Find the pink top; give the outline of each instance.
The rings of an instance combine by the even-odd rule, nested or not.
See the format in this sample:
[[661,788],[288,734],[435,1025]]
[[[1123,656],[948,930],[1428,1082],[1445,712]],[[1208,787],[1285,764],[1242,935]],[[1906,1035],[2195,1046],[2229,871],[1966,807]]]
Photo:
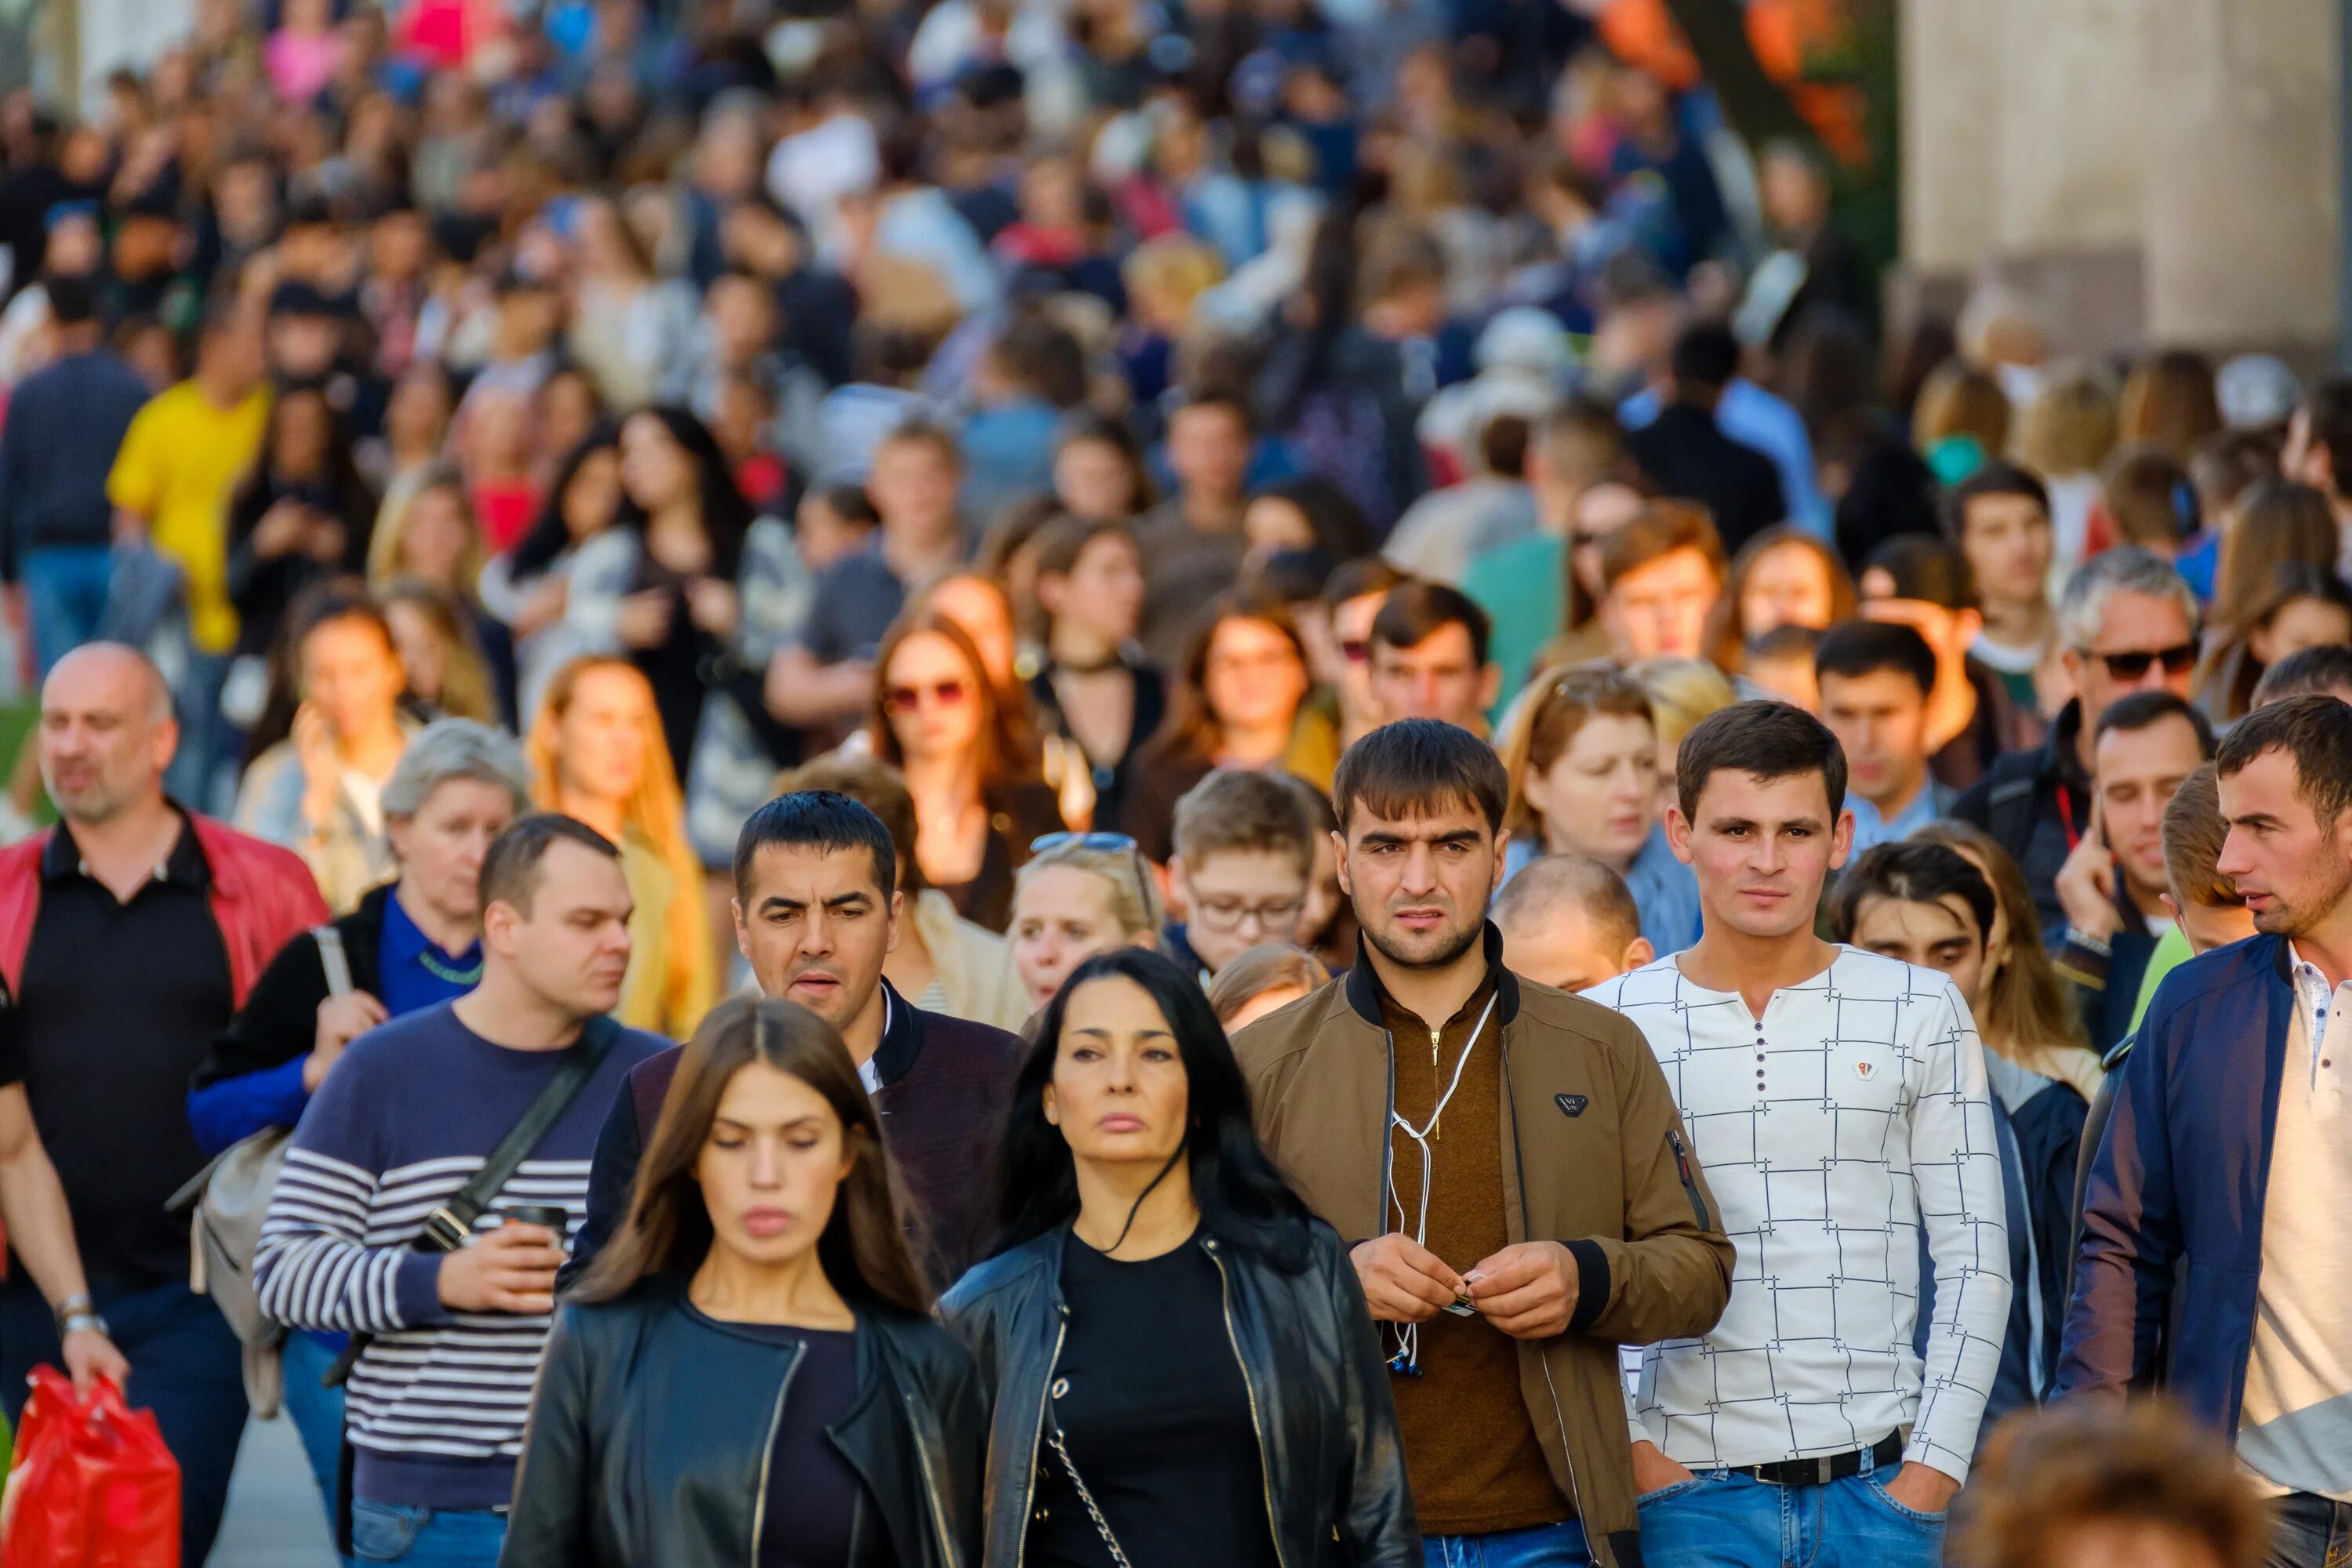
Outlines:
[[282,101],[298,102],[312,99],[331,82],[343,57],[343,41],[338,34],[330,31],[299,35],[283,27],[271,35],[265,47],[265,64],[275,89]]

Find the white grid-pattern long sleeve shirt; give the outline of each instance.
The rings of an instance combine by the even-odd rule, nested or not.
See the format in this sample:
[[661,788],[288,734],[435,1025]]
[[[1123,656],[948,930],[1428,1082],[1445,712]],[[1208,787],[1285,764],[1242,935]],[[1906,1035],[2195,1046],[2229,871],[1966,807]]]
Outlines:
[[[1639,1025],[1661,1063],[1738,1255],[1728,1307],[1708,1335],[1648,1346],[1631,1412],[1634,1434],[1691,1468],[1740,1467],[1855,1450],[1911,1425],[1906,1457],[1964,1481],[2001,1348],[2011,1289],[2001,1172],[1980,1044],[1966,1004],[1943,974],[1843,946],[1827,970],[1771,997],[1759,1022],[1738,994],[1707,990],[1685,978],[1671,955],[1585,994]],[[1914,1352],[1923,1226],[1933,1263],[1936,1293],[1925,1361]]]

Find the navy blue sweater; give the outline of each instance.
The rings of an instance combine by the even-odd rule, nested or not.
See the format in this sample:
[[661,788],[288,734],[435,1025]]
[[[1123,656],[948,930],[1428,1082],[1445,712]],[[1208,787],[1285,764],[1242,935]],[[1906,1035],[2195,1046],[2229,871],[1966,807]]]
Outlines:
[[110,351],[102,349],[67,356],[23,381],[10,399],[0,437],[0,580],[16,581],[22,553],[28,549],[70,545],[107,545],[111,538],[111,507],[105,493],[108,476],[132,417],[152,394],[129,364]]

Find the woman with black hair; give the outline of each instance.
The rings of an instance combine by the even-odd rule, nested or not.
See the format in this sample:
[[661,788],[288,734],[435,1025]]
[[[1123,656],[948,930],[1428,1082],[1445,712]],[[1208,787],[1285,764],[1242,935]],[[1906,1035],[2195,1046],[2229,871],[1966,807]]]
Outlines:
[[941,1314],[972,1348],[993,1395],[983,1568],[1150,1568],[1213,1563],[1223,1568],[1419,1565],[1423,1556],[1379,1344],[1344,1247],[1285,1184],[1255,1138],[1244,1077],[1199,985],[1158,952],[1122,947],[1081,964],[1045,1012],[1018,1079],[1001,1157],[999,1249],[944,1298]]
[[612,527],[622,503],[617,429],[600,424],[562,457],[530,529],[513,549],[484,564],[476,588],[483,606],[512,634],[519,675],[518,722],[526,729],[548,679],[585,648],[579,629],[566,625],[570,576],[583,546]]
[[767,799],[780,758],[751,715],[764,717],[758,689],[768,662],[805,614],[809,587],[786,524],[773,518],[754,519],[715,439],[698,418],[680,406],[658,405],[633,412],[619,426],[620,504],[613,526],[579,547],[569,579],[564,622],[582,645],[574,651],[624,654],[652,683],[670,754],[687,761],[688,834],[714,880],[714,896],[742,820]]
[[228,505],[226,587],[239,617],[238,653],[265,658],[276,643],[291,602],[312,584],[364,569],[378,502],[357,469],[346,425],[320,389],[298,386],[280,395],[269,413],[259,458],[237,488]]
[[735,998],[711,1011],[685,1051],[641,1164],[626,1220],[558,1309],[534,1395],[500,1568],[965,1568],[978,1547],[985,1401],[969,1352],[929,1317],[929,1297],[898,1224],[881,1125],[839,1034],[814,1013],[780,1000]]

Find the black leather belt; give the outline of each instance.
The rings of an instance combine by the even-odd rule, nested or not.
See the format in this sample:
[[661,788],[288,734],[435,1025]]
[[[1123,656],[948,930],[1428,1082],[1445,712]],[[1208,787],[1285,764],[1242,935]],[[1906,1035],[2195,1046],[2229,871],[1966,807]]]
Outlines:
[[1763,1483],[1778,1486],[1825,1485],[1860,1474],[1866,1456],[1874,1469],[1899,1465],[1906,1444],[1906,1433],[1897,1429],[1871,1447],[1836,1454],[1735,1468],[1733,1473],[1748,1476]]

